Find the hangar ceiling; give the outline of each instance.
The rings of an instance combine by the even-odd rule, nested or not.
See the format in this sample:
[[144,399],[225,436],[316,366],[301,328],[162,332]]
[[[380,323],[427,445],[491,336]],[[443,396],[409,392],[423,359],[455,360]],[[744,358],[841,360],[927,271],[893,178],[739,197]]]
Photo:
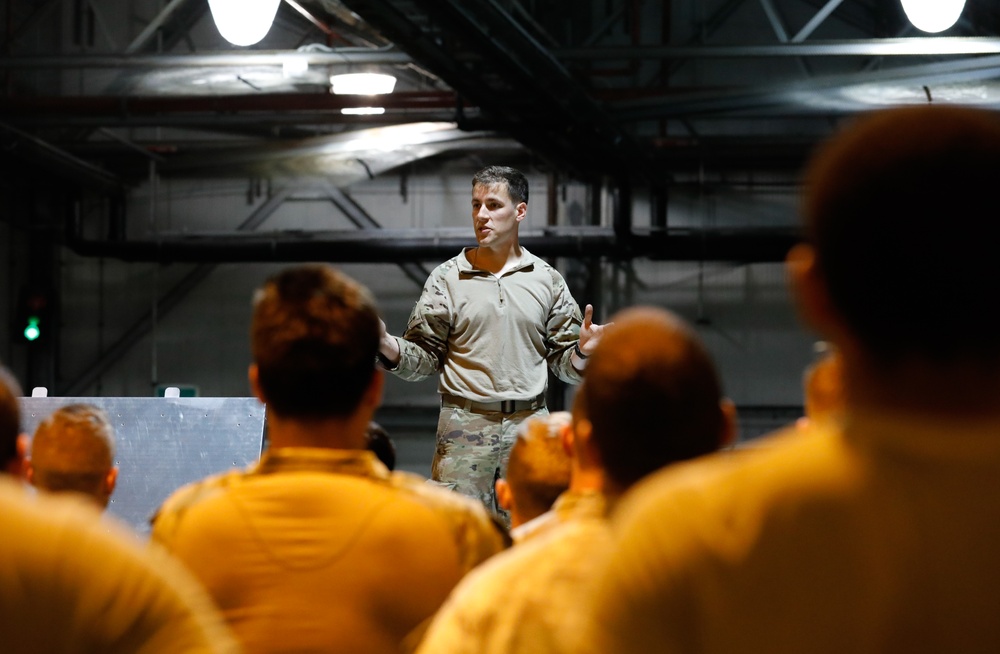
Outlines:
[[[692,179],[774,176],[791,183],[809,149],[851,114],[893,104],[953,102],[1000,108],[1000,7],[987,0],[969,0],[958,24],[941,35],[925,35],[911,27],[896,0],[461,0],[283,0],[269,36],[251,48],[230,47],[216,31],[205,0],[5,0],[1,41],[0,155],[16,188],[18,176],[47,175],[67,188],[111,196],[146,180],[151,166],[164,177],[316,178],[316,183],[340,187],[411,164],[490,150],[530,161],[564,178],[611,186],[627,200],[635,188],[661,199]],[[397,76],[396,92],[378,99],[383,115],[343,115],[341,109],[371,104],[370,99],[330,94],[329,74],[377,69]],[[752,242],[743,234],[738,242],[767,258],[787,244],[786,235]],[[593,234],[596,254],[628,228],[617,223],[614,233]],[[413,241],[413,252],[436,257],[424,242]],[[667,228],[663,215],[652,226]],[[216,241],[219,252],[232,244]],[[663,241],[651,245],[664,254]],[[454,245],[438,243],[443,253]]]

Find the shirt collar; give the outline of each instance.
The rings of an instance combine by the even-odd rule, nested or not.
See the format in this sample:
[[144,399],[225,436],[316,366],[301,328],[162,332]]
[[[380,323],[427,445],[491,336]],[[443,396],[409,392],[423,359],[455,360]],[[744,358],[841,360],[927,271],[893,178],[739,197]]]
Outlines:
[[561,494],[553,505],[552,510],[564,521],[585,518],[602,518],[607,516],[609,504],[605,495],[596,489],[577,492],[567,491]]
[[265,474],[291,472],[323,472],[352,475],[382,480],[388,480],[390,476],[388,469],[379,461],[373,452],[366,450],[351,450],[301,447],[270,448],[252,469],[255,474]]
[[[466,253],[477,248],[471,247],[463,249],[461,253],[457,258],[458,269],[461,273],[472,274],[477,274],[487,272],[477,268],[474,268],[467,258]],[[523,270],[534,265],[536,260],[535,256],[522,246],[522,254],[521,261],[515,267],[508,271],[508,273]]]

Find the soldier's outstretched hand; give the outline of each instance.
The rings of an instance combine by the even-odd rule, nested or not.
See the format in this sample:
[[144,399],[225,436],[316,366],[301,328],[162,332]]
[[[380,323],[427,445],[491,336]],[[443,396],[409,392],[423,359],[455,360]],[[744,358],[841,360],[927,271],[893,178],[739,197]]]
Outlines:
[[609,323],[605,325],[601,325],[593,323],[593,305],[587,304],[585,308],[583,322],[580,330],[579,339],[579,346],[584,355],[589,356],[594,350],[599,342],[604,330],[613,323]]

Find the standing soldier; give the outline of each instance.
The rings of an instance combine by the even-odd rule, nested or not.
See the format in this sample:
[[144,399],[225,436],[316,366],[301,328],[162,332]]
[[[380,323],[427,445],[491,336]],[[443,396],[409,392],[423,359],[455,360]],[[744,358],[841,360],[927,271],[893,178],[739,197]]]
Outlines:
[[383,332],[379,355],[382,365],[402,379],[416,381],[440,372],[438,391],[442,398],[431,478],[478,500],[507,521],[506,513],[496,504],[494,481],[505,474],[506,463],[520,423],[535,415],[546,415],[547,368],[566,383],[580,383],[587,358],[599,340],[604,326],[591,323],[593,308],[588,304],[583,318],[560,272],[519,245],[518,228],[527,213],[528,185],[525,175],[509,167],[491,166],[477,172],[472,181],[472,217],[478,246],[467,248],[432,271],[411,314],[406,332],[399,338]]

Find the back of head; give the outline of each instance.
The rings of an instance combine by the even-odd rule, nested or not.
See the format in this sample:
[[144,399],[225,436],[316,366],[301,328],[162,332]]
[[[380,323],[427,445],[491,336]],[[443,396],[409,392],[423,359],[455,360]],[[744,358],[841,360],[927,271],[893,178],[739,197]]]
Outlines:
[[531,418],[520,425],[517,439],[512,448],[506,473],[506,479],[520,519],[528,520],[548,511],[560,494],[568,488],[570,482],[571,466],[570,458],[563,446],[562,431],[571,423],[571,415],[567,412],[555,412],[547,416]]
[[475,174],[472,181],[473,188],[480,185],[490,187],[501,185],[506,187],[509,197],[515,204],[528,202],[529,189],[526,177],[516,169],[504,166],[489,166],[482,169]]
[[589,420],[592,426],[592,440],[599,453],[606,476],[618,489],[626,489],[646,475],[666,465],[712,452],[720,446],[727,424],[721,405],[721,385],[712,360],[695,333],[678,317],[664,310],[651,307],[634,307],[615,315],[588,362],[585,378],[578,391],[574,405],[574,420]]
[[104,411],[97,407],[85,404],[73,404],[59,408],[39,424],[32,439],[30,468],[32,482],[36,487],[55,492],[72,491],[89,495],[105,504],[111,490],[106,487],[106,480],[114,465],[115,448],[113,427]]
[[863,118],[825,146],[807,169],[804,209],[808,235],[816,251],[818,265],[835,308],[870,356],[887,364],[914,357],[930,361],[981,360],[995,366],[1000,360],[1000,312],[995,311],[990,300],[1000,294],[1000,223],[994,194],[1000,180],[1000,121],[995,113],[963,108],[926,106],[882,111]]
[[380,335],[379,320],[373,298],[365,287],[328,265],[306,265],[285,270],[267,281],[255,296],[251,332],[251,343],[254,360],[258,369],[258,383],[271,411],[280,416],[301,419],[318,419],[349,416],[357,407],[375,372],[374,364]]
[[22,394],[20,387],[13,375],[4,367],[0,364],[0,471],[18,458],[17,440],[20,434],[20,408],[18,399]]

